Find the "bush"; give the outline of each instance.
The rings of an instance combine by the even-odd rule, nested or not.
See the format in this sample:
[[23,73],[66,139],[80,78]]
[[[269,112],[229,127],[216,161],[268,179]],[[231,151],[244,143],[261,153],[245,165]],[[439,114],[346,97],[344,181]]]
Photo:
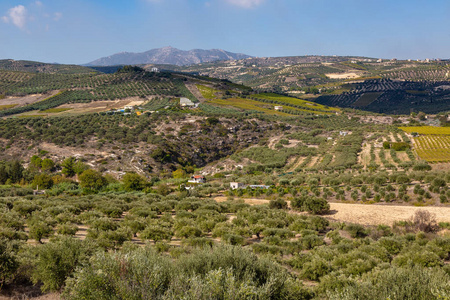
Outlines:
[[279,198],[275,200],[270,200],[269,204],[269,208],[274,209],[286,209],[287,207],[287,203],[284,199],[280,198]]
[[349,224],[343,229],[350,233],[348,234],[353,238],[359,238],[364,237],[367,235],[367,231],[366,230],[362,225],[356,224]]
[[437,224],[435,215],[431,214],[429,211],[423,210],[419,210],[411,217],[410,224],[412,224],[413,230],[425,232],[434,232],[439,229]]
[[355,282],[340,291],[334,291],[328,290],[327,295],[329,300],[337,300],[364,299],[368,300],[389,299],[393,300],[414,299],[432,300],[437,299],[446,299],[450,293],[450,288],[448,284],[450,281],[450,276],[441,270],[431,269],[426,269],[421,267],[405,268],[392,267],[384,270],[377,270],[361,277],[361,280]]
[[189,254],[179,254],[177,259],[173,260],[160,254],[148,247],[134,250],[129,252],[125,251],[113,253],[99,253],[92,258],[91,264],[77,270],[73,278],[69,279],[63,295],[65,299],[196,299],[202,300],[213,299],[268,299],[303,299],[311,299],[312,295],[303,288],[300,283],[291,281],[285,270],[275,263],[263,258],[259,258],[251,252],[240,247],[226,246],[216,246],[218,247],[197,249]]
[[140,190],[144,189],[146,185],[146,181],[143,177],[138,174],[134,173],[127,173],[123,176],[122,180],[125,190],[129,191]]
[[36,175],[33,180],[32,185],[33,188],[46,189],[50,189],[53,185],[53,181],[51,176],[45,173],[41,173],[41,174]]
[[0,290],[3,285],[9,283],[14,277],[15,273],[19,266],[18,258],[17,258],[15,249],[14,248],[14,242],[8,241],[4,239],[0,238]]
[[66,280],[75,270],[75,268],[88,261],[92,251],[88,243],[69,237],[64,237],[41,246],[40,246],[35,249],[37,255],[37,259],[32,274],[33,283],[42,282],[43,284],[41,288],[44,291],[55,291],[60,290]]
[[325,199],[316,197],[314,196],[303,196],[298,198],[294,198],[291,202],[292,207],[300,211],[306,211],[313,214],[321,214],[326,212],[329,211],[330,207],[328,203]]
[[107,185],[107,180],[102,176],[100,172],[91,169],[87,169],[89,170],[86,170],[81,174],[79,178],[81,187],[90,189],[94,190],[98,190]]

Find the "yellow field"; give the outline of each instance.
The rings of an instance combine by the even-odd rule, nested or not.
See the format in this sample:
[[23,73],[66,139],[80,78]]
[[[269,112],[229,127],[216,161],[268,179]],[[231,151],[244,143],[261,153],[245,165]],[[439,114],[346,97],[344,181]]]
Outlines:
[[450,135],[427,135],[421,136],[414,138],[415,150],[417,154],[420,158],[429,162],[450,162]]
[[279,95],[266,93],[265,93],[253,95],[252,96],[260,99],[264,99],[277,101],[281,103],[282,104],[275,104],[278,105],[283,105],[282,103],[297,105],[302,107],[306,110],[317,109],[326,112],[331,112],[340,111],[340,109],[339,108],[329,107],[316,103],[296,98],[283,96]]
[[12,108],[16,106],[17,106],[17,104],[14,104],[10,105],[0,105],[0,110],[4,110]]
[[415,132],[419,134],[432,135],[450,135],[450,127],[444,127],[424,126],[416,126],[412,127],[398,127],[402,130],[408,133],[410,133]]
[[214,89],[213,88],[198,84],[196,86],[204,98],[209,99],[213,99],[217,97],[216,94],[219,91]]
[[272,107],[275,105],[267,104],[262,105],[261,102],[256,101],[247,99],[239,98],[230,98],[228,99],[214,99],[210,101],[207,102],[209,103],[216,104],[222,106],[229,106],[241,109],[247,110],[251,110],[260,111],[269,114],[288,116],[289,116],[289,114],[273,110],[274,109],[266,108],[267,107]]

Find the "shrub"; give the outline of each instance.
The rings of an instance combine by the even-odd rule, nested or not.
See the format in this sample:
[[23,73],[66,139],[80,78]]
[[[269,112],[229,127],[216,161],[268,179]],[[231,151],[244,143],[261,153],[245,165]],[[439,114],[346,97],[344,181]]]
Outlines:
[[359,238],[364,237],[367,235],[367,231],[366,230],[362,225],[356,224],[349,224],[343,229],[346,230],[348,233],[349,231],[350,236],[354,238]]
[[287,207],[287,203],[284,199],[280,198],[279,198],[275,200],[270,200],[269,204],[269,208],[274,209],[286,209]]
[[436,221],[436,217],[428,211],[424,210],[417,210],[413,216],[412,216],[410,221],[413,227],[413,230],[425,232],[433,232],[439,229]]
[[64,237],[36,248],[37,258],[35,266],[32,272],[32,278],[34,283],[43,282],[42,291],[57,291],[63,286],[66,279],[74,272],[76,267],[87,261],[93,251],[87,243],[80,240],[68,237]]
[[98,190],[107,185],[107,180],[102,176],[100,172],[91,169],[87,169],[89,170],[86,170],[81,174],[79,178],[81,187],[90,189],[94,190]]
[[140,190],[144,189],[146,185],[146,180],[141,175],[134,173],[127,173],[123,176],[122,180],[125,190],[129,191]]
[[394,267],[387,269],[374,271],[364,276],[359,280],[349,285],[341,291],[334,291],[328,290],[327,295],[329,300],[336,300],[365,299],[369,300],[384,299],[398,300],[405,299],[422,299],[426,300],[439,299],[446,299],[450,292],[448,284],[450,280],[450,276],[441,270],[431,269],[426,269],[421,267],[405,268]]
[[45,173],[42,173],[35,176],[32,183],[33,188],[46,189],[50,189],[53,185],[53,181],[51,176]]
[[29,237],[41,243],[42,238],[50,236],[53,232],[52,227],[48,225],[45,221],[35,221],[30,224],[29,229]]
[[6,283],[10,282],[14,277],[15,273],[19,266],[19,262],[14,247],[14,242],[8,241],[0,237],[0,291],[2,286]]

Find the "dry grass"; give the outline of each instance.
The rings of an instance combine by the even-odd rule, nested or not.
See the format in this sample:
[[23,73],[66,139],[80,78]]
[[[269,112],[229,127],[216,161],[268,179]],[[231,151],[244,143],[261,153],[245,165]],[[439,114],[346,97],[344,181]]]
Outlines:
[[[427,211],[435,215],[437,222],[450,222],[450,207],[422,207],[391,205],[361,204],[335,203],[329,203],[331,213],[323,217],[336,221],[361,224],[364,225],[378,225],[382,224],[387,225],[392,225],[394,222],[408,220],[415,214],[415,212],[420,210]],[[250,199],[244,199],[245,203],[252,205],[259,205],[268,204],[270,200],[248,198]],[[228,201],[226,197],[217,197],[214,199],[218,202]],[[289,201],[288,204],[290,206]]]

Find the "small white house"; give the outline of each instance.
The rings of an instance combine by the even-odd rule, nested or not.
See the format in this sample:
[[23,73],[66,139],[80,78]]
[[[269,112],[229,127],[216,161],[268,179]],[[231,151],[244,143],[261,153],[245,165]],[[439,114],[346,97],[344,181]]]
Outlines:
[[193,175],[188,181],[188,183],[206,183],[206,178],[204,176],[200,175]]
[[278,111],[283,110],[283,106],[275,106],[274,109]]
[[157,67],[153,67],[151,70],[151,72],[159,73],[159,69]]
[[234,190],[235,189],[244,188],[245,186],[245,184],[244,183],[236,182],[230,182],[230,188]]
[[343,136],[347,136],[349,133],[346,131],[340,131],[340,135]]
[[124,106],[124,110],[128,110],[133,111],[134,109],[134,107],[132,106]]
[[183,97],[181,98],[180,99],[180,105],[183,107],[192,107],[196,105],[189,99],[184,97]]

